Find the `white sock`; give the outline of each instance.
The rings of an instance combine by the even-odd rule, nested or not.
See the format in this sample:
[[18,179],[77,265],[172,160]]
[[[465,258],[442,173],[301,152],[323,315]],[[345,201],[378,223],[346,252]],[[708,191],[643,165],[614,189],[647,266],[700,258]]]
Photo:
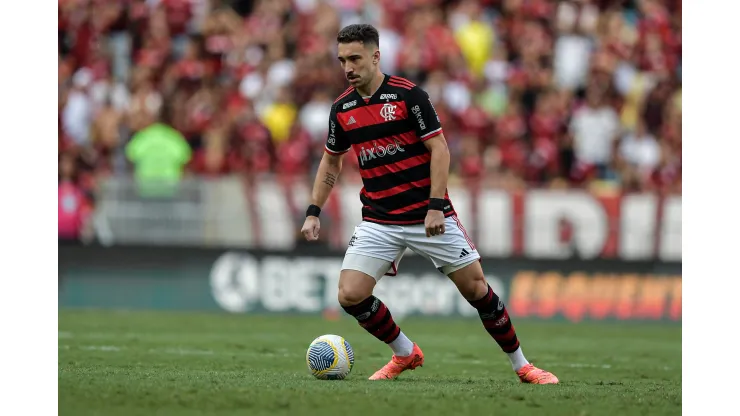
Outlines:
[[392,342],[388,344],[391,348],[396,356],[403,357],[411,355],[413,351],[413,344],[411,340],[402,332],[400,332],[397,338]]
[[512,368],[517,371],[529,363],[523,354],[521,347],[520,347],[515,351],[507,354],[511,362]]

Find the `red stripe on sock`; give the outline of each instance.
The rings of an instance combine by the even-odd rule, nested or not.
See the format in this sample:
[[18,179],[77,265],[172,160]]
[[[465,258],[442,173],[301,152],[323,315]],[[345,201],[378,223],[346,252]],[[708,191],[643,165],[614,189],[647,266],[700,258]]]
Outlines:
[[477,309],[483,308],[485,306],[489,304],[492,300],[493,295],[494,293],[490,287],[489,285],[488,293],[481,299],[474,301],[470,302],[473,307]]
[[483,321],[484,326],[486,329],[503,328],[507,326],[511,326],[511,321],[505,308],[503,314],[496,318]]
[[385,305],[381,302],[377,312],[370,318],[368,320],[360,322],[361,326],[365,328],[371,328],[375,326],[384,318],[388,311]]
[[388,343],[393,342],[400,334],[400,327],[396,326],[394,331],[387,337],[382,340],[386,343]]
[[501,342],[505,342],[513,340],[516,336],[516,332],[512,329],[503,334],[493,334],[492,332],[491,336],[496,340]]
[[393,320],[391,316],[391,319],[390,319],[378,328],[372,331],[372,334],[377,337],[379,337],[392,328],[396,326],[395,322]]

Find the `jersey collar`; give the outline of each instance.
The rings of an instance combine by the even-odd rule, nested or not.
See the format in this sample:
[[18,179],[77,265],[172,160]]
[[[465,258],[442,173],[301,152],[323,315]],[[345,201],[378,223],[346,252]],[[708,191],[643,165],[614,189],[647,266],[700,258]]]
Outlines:
[[365,100],[357,90],[356,87],[353,92],[358,101],[362,105],[370,105],[374,103],[378,103],[380,102],[378,98],[384,89],[390,77],[388,74],[383,73],[383,80],[380,86],[375,92],[369,99],[366,104]]

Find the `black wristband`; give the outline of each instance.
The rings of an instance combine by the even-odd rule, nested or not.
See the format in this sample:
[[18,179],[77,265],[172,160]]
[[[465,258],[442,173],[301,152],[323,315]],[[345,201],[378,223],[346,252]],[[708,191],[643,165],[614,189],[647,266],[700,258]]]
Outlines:
[[311,216],[319,217],[321,210],[319,206],[311,204],[308,208],[306,212],[306,217]]
[[446,201],[445,199],[437,198],[430,198],[429,201],[428,210],[431,210],[444,211],[445,205],[446,205]]

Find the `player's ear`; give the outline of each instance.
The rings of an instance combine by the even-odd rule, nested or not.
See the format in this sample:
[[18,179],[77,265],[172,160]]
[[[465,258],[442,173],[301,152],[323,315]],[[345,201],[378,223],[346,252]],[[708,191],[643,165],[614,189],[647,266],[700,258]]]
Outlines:
[[372,58],[373,64],[378,64],[380,59],[380,51],[376,49],[373,54]]

